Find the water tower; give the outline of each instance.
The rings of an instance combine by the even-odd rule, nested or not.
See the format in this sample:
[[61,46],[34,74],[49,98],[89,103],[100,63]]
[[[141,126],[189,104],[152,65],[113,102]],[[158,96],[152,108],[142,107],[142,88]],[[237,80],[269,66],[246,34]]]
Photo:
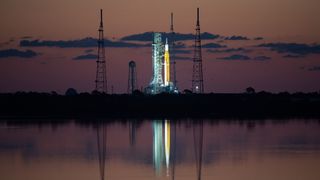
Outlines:
[[136,91],[137,87],[137,79],[136,64],[134,61],[130,61],[129,64],[128,80],[128,88],[127,92],[128,94],[132,94],[135,89]]

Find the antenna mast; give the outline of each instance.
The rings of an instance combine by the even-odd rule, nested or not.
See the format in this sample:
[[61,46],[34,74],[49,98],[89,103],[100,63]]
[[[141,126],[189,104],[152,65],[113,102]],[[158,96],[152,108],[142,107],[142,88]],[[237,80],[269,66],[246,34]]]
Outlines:
[[193,66],[192,85],[192,92],[195,93],[204,93],[203,73],[202,68],[202,57],[201,42],[200,23],[199,12],[199,8],[197,8],[197,16],[196,31],[195,40],[194,51]]
[[99,31],[98,48],[98,57],[96,62],[97,62],[96,78],[95,83],[95,90],[99,92],[103,92],[107,93],[107,87],[106,70],[106,66],[104,40],[103,20],[102,9],[100,11],[100,26],[98,30]]

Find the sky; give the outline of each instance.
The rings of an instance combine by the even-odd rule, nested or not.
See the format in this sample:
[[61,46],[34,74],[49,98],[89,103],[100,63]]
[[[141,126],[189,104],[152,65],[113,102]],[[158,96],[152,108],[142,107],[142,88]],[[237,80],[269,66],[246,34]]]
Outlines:
[[[99,15],[99,9],[103,9],[105,38],[112,41],[106,48],[108,88],[110,93],[112,88],[115,93],[123,93],[127,92],[128,76],[128,62],[132,60],[136,61],[138,74],[138,85],[139,89],[146,87],[151,80],[152,65],[151,60],[151,42],[141,38],[134,41],[123,40],[130,35],[141,35],[146,32],[168,32],[170,25],[170,13],[174,12],[174,24],[175,32],[183,34],[195,33],[196,8],[200,7],[200,17],[201,31],[220,36],[218,38],[202,39],[204,82],[205,92],[244,92],[247,87],[252,86],[258,91],[283,92],[283,91],[296,92],[300,91],[309,92],[320,90],[320,51],[320,23],[317,18],[320,17],[320,1],[316,0],[165,0],[158,1],[148,0],[119,0],[115,1],[89,0],[1,0],[0,5],[0,92],[32,91],[47,92],[55,91],[61,93],[72,87],[81,92],[91,92],[94,88],[97,47],[89,43],[98,37]],[[189,39],[181,39],[180,43],[185,44],[176,55],[180,57],[177,61],[177,72],[178,86],[180,90],[190,89],[192,74],[193,41]]]

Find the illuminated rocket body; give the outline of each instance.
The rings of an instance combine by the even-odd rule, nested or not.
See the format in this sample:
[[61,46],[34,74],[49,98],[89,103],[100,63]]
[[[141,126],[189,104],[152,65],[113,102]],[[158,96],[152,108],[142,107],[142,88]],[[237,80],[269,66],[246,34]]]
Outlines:
[[149,85],[145,88],[145,92],[149,94],[158,94],[163,92],[170,93],[178,93],[177,87],[176,89],[170,79],[170,61],[169,46],[167,38],[165,45],[162,41],[161,37],[161,33],[154,33],[154,40],[152,46],[153,46],[152,55],[153,76],[151,81]]
[[166,86],[168,86],[170,81],[170,60],[169,49],[168,40],[166,39],[165,49],[164,60],[164,81],[165,79],[164,84]]

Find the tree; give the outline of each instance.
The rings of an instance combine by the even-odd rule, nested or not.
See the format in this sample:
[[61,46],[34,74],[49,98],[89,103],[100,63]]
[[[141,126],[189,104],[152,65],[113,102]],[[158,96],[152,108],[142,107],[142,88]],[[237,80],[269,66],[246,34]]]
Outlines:
[[68,88],[65,94],[67,96],[74,96],[78,94],[76,90],[77,89],[72,88]]
[[247,88],[246,89],[246,93],[249,94],[255,94],[255,89],[253,87],[249,87]]
[[192,94],[192,91],[188,89],[186,89],[182,92],[184,92],[184,94]]

